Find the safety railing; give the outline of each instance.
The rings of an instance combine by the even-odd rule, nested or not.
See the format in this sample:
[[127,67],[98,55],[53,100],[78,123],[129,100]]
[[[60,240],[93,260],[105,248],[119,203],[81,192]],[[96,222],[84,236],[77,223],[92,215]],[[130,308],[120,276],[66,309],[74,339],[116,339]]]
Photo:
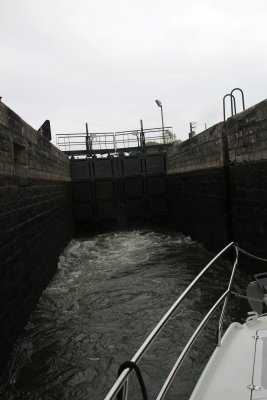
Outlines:
[[164,130],[161,128],[146,129],[126,131],[99,133],[85,132],[87,133],[75,133],[57,134],[57,145],[59,149],[68,154],[78,155],[81,154],[87,155],[100,154],[114,154],[120,151],[128,152],[134,149],[144,152],[146,148],[158,148],[166,146],[167,147],[175,140],[175,136],[172,132],[172,127],[165,127]]
[[148,399],[142,378],[140,375],[140,371],[137,365],[143,357],[151,345],[183,301],[199,281],[219,258],[227,251],[232,248],[235,250],[235,257],[232,270],[231,275],[227,289],[214,304],[203,319],[187,343],[174,365],[163,385],[156,399],[157,400],[164,399],[167,392],[173,380],[192,346],[204,328],[211,317],[223,301],[224,301],[219,321],[217,342],[219,347],[220,345],[224,318],[227,304],[227,300],[231,290],[236,269],[238,262],[238,247],[232,241],[214,257],[204,268],[191,283],[170,308],[156,326],[130,361],[128,361],[121,366],[119,375],[116,381],[106,396],[104,400],[113,400],[118,394],[118,399],[127,400],[128,396],[128,380],[131,373],[134,369],[136,371],[140,384],[144,400]]
[[108,132],[106,133],[93,133],[89,134],[83,133],[73,133],[61,134],[57,135],[57,145],[62,152],[66,152],[81,153],[79,152],[89,153],[93,151],[93,150],[102,152],[106,152],[110,151],[115,152],[116,150],[116,145],[115,136],[113,132]]
[[229,96],[230,100],[231,114],[231,116],[236,115],[237,111],[236,104],[236,100],[234,95],[232,94],[236,91],[240,92],[242,101],[243,112],[245,109],[245,105],[244,94],[241,88],[235,88],[230,92],[232,93],[226,94],[223,98],[223,111],[224,123],[226,120],[226,100]]
[[81,133],[74,133],[70,134],[66,133],[68,134],[63,134],[57,135],[57,141],[56,143],[59,149],[63,151],[69,151],[73,149],[77,150],[81,150],[85,148],[86,144],[85,138],[85,134]]

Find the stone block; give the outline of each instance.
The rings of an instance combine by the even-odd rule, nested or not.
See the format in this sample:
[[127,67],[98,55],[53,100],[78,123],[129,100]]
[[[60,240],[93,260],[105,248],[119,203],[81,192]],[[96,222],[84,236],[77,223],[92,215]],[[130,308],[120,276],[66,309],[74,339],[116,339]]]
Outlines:
[[264,160],[263,159],[263,154],[262,150],[257,150],[259,151],[255,151],[253,154],[255,162],[256,161]]
[[258,122],[267,119],[267,100],[265,100],[263,101],[257,105],[256,110],[256,121]]
[[263,160],[267,160],[267,150],[263,150],[262,155]]
[[[70,181],[70,170],[68,157],[59,150],[44,137],[36,131],[25,122],[16,114],[1,102],[0,103],[0,160],[9,163],[31,166],[31,176],[37,179],[45,176],[47,179],[52,177],[57,180]],[[17,168],[12,172],[16,171],[20,172],[22,169]],[[9,167],[7,171],[11,171]],[[5,156],[3,152],[7,154]]]

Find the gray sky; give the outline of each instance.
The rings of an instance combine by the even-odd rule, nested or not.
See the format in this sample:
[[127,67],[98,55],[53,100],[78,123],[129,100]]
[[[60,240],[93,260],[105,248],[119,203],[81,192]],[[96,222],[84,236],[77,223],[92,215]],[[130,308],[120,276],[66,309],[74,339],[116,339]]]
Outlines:
[[145,128],[161,127],[160,110],[155,103],[155,99],[160,99],[163,105],[165,125],[171,125],[178,138],[186,139],[190,121],[197,121],[197,132],[204,130],[204,123],[210,126],[222,120],[222,97],[236,86],[244,89],[247,108],[266,98],[267,89],[266,77],[267,65],[267,0],[104,0],[0,0],[0,95],[5,103],[37,130],[45,119],[50,119],[54,142],[56,133],[83,132],[87,121],[92,132],[138,129],[141,117]]

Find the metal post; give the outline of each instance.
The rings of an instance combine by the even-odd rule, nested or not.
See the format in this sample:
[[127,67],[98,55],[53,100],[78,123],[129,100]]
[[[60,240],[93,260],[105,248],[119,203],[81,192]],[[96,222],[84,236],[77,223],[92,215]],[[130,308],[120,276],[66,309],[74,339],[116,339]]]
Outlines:
[[137,136],[136,134],[137,138],[138,150],[139,152],[140,149],[140,142],[138,132],[137,130]]
[[128,393],[129,379],[127,379],[124,384],[123,389],[123,400],[128,400]]
[[143,127],[143,122],[141,118],[140,121],[141,129],[140,134],[141,150],[142,153],[146,152],[145,151],[145,139]]
[[217,346],[219,346],[220,348],[221,343],[222,331],[225,315],[228,299],[229,295],[230,295],[233,283],[235,272],[237,267],[239,254],[238,252],[238,248],[235,244],[234,246],[235,255],[235,259],[231,275],[230,280],[228,285],[228,289],[229,293],[225,299],[224,302],[218,326],[217,339]]
[[191,139],[194,135],[193,128],[193,124],[194,123],[190,122],[190,126],[189,139]]
[[196,135],[196,122],[190,122],[190,129],[189,138],[191,138]]
[[160,100],[155,100],[155,101],[159,108],[160,106],[161,110],[161,114],[162,124],[162,128],[163,144],[167,143],[165,141],[164,125],[163,113],[163,109],[162,104]]
[[113,132],[113,139],[114,153],[117,153],[117,145],[116,138],[116,134],[117,133]]
[[162,128],[163,140],[163,144],[164,144],[166,143],[165,138],[164,125],[163,112],[163,108],[161,105],[160,109],[161,107],[161,112],[162,124]]
[[91,157],[91,146],[89,134],[88,127],[88,123],[86,123],[86,149],[87,155],[90,155]]
[[[240,92],[242,97],[242,101],[243,111],[245,110],[245,107],[244,94],[242,90],[243,89],[238,88],[234,88],[231,92],[231,94],[232,96],[234,91],[238,91]],[[236,112],[235,113],[236,115]]]
[[225,105],[225,101],[227,97],[230,97],[231,98],[230,102],[231,100],[230,106],[231,104],[231,116],[233,116],[235,112],[236,115],[236,104],[235,97],[231,94],[226,94],[223,98],[223,111],[224,123],[226,120]]

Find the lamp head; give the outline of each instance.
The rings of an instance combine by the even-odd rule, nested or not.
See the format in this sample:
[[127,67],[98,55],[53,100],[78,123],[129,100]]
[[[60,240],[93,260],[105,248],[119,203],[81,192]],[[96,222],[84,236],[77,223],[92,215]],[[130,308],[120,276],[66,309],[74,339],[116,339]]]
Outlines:
[[162,103],[158,100],[155,100],[156,104],[160,107],[162,107]]

